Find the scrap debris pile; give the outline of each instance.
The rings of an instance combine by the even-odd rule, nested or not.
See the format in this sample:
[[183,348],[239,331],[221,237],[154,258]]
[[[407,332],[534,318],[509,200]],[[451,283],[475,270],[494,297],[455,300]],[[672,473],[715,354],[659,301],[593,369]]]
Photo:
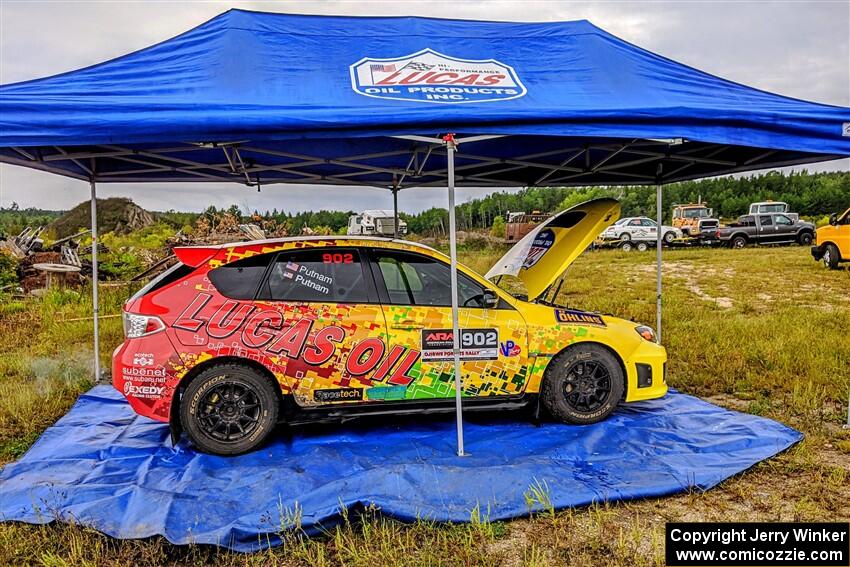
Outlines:
[[[289,235],[287,228],[255,214],[247,224],[230,212],[200,215],[192,224],[167,235],[170,229],[153,214],[126,199],[98,199],[98,217],[101,239],[98,245],[100,280],[143,281],[156,275],[176,263],[173,247],[262,239]],[[89,227],[88,203],[82,203],[47,226],[27,227],[15,236],[0,241],[0,293],[38,294],[52,285],[77,288],[91,279],[91,231]],[[149,227],[157,231],[157,243],[144,242],[145,229]],[[301,231],[305,234],[314,234],[306,225]]]

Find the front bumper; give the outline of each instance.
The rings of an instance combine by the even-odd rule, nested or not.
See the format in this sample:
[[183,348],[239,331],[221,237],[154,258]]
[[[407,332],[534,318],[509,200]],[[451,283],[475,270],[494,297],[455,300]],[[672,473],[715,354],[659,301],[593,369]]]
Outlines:
[[814,259],[818,261],[822,259],[823,255],[823,251],[820,246],[811,246],[810,251]]
[[627,385],[625,401],[629,402],[652,399],[662,397],[667,393],[666,372],[667,353],[664,347],[648,341],[643,341],[628,360],[624,361],[627,373]]

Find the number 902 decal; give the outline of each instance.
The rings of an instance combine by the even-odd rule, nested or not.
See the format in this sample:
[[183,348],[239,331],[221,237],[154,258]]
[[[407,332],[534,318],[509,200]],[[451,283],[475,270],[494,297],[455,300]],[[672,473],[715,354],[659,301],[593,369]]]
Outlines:
[[[488,329],[460,329],[460,360],[498,360],[498,329],[492,328]],[[421,349],[422,353],[422,361],[446,361],[453,360],[453,329],[424,329],[422,333]]]

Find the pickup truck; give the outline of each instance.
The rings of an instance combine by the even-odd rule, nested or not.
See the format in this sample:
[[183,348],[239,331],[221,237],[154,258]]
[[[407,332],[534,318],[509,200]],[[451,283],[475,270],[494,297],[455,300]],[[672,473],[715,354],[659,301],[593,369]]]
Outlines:
[[745,215],[738,218],[737,222],[718,229],[715,235],[721,244],[727,245],[733,248],[742,248],[750,243],[767,244],[786,244],[797,243],[803,245],[810,245],[814,239],[815,229],[813,224],[808,222],[795,220],[785,214],[775,213],[771,214]]

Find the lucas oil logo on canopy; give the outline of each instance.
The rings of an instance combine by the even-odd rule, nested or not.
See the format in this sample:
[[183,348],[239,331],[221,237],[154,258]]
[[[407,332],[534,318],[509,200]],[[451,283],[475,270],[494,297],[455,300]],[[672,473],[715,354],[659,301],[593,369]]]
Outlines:
[[466,60],[446,56],[429,49],[409,55],[390,59],[364,58],[350,66],[352,89],[362,95],[377,98],[448,104],[500,101],[523,97],[527,92],[513,68],[494,60]]

